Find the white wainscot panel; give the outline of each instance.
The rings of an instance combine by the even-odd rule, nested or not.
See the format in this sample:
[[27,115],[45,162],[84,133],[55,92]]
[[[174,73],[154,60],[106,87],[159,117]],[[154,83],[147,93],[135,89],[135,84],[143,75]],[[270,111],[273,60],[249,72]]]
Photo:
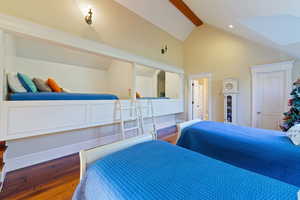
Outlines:
[[121,119],[120,112],[121,112],[120,108],[122,107],[122,109],[124,120],[128,120],[132,113],[132,110],[129,109],[131,105],[131,101],[127,100],[120,100],[120,105],[118,101],[112,102],[100,102],[91,104],[89,108],[90,118],[90,123],[96,125],[101,125],[119,122]]
[[90,105],[89,109],[90,113],[90,119],[92,124],[105,124],[116,120],[118,116],[115,110],[115,104],[111,103],[97,103],[99,104],[94,104]]
[[[118,101],[112,100],[105,101],[18,101],[15,102],[5,101],[1,103],[1,127],[0,140],[10,140],[54,133],[65,131],[98,126],[107,125],[120,122],[120,105]],[[160,116],[174,114],[183,112],[183,100],[170,99],[168,100],[152,100],[153,108],[155,116]],[[131,119],[135,116],[135,112],[132,108],[132,101],[126,100],[120,100],[121,105],[123,120],[127,121]],[[143,117],[151,117],[151,108],[149,104],[152,101],[142,101],[143,106]]]
[[[174,114],[180,113],[184,112],[183,101],[179,99],[162,99],[158,100],[152,100],[154,113],[155,116],[160,116]],[[142,104],[141,102],[144,117],[149,117],[151,116],[151,112],[149,104],[149,101],[143,100],[141,100]]]
[[38,105],[32,105],[32,103],[27,104],[21,103],[24,105],[11,104],[5,108],[6,111],[4,117],[6,122],[4,125],[7,138],[14,137],[20,137],[22,134],[25,138],[27,136],[38,135],[52,132],[57,131],[80,127],[84,126],[87,122],[88,118],[87,113],[87,105],[78,103],[79,104],[66,104],[68,105],[58,103],[54,104],[46,105],[36,104]]
[[170,99],[168,100],[162,100],[154,101],[154,112],[155,116],[159,116],[173,114],[179,113],[183,112],[183,101],[178,99]]

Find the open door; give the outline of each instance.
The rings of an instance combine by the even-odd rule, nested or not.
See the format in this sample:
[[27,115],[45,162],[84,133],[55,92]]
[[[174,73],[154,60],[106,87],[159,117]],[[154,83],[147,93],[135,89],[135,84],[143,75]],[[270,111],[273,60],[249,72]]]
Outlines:
[[204,78],[200,78],[202,79],[192,81],[192,115],[193,119],[209,120],[208,119],[208,109],[209,111],[208,104],[208,79]]

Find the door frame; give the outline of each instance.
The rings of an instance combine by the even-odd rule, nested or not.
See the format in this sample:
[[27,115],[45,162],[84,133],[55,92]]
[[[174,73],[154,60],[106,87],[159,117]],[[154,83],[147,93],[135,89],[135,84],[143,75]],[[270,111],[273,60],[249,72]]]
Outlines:
[[285,89],[286,91],[284,108],[283,109],[287,111],[289,106],[288,105],[289,93],[291,92],[292,88],[292,71],[295,61],[293,60],[291,61],[281,62],[277,63],[261,65],[253,66],[251,68],[251,73],[252,77],[251,78],[252,84],[251,88],[252,92],[252,97],[251,118],[251,123],[252,127],[256,127],[257,122],[256,107],[257,101],[256,103],[257,93],[257,89],[256,89],[258,85],[257,82],[257,75],[260,73],[277,72],[282,71],[286,73],[286,85]]
[[203,78],[207,78],[208,80],[208,113],[210,122],[213,118],[212,117],[212,73],[208,72],[209,73],[202,73],[189,75],[188,88],[188,120],[192,120],[193,118],[193,109],[192,100],[193,96],[192,87],[192,81],[195,80]]

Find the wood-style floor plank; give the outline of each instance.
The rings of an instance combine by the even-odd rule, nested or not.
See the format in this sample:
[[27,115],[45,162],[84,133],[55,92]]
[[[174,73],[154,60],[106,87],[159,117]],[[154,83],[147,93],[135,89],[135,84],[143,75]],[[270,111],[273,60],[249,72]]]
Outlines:
[[172,144],[176,144],[177,137],[177,133],[161,138],[160,139],[170,143]]
[[74,192],[78,183],[79,183],[79,173],[72,173],[62,177],[43,185],[37,186],[37,187],[8,198],[8,200],[69,200],[71,199]]
[[0,192],[0,199],[9,199],[13,196],[28,191],[35,191],[40,190],[40,185],[44,186],[48,184],[64,178],[66,176],[70,176],[74,174],[79,177],[79,171],[80,167],[79,162],[79,154],[73,155],[43,163],[30,167],[14,171],[8,173],[4,183],[4,186],[2,192]]

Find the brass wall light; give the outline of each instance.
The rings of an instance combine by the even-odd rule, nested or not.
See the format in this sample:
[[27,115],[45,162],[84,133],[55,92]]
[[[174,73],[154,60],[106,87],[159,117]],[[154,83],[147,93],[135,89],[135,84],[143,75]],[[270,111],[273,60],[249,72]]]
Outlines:
[[93,15],[92,8],[89,8],[88,14],[85,16],[85,20],[88,25],[92,25],[93,21],[92,19]]
[[168,51],[168,46],[166,44],[161,50],[161,54],[166,54]]

